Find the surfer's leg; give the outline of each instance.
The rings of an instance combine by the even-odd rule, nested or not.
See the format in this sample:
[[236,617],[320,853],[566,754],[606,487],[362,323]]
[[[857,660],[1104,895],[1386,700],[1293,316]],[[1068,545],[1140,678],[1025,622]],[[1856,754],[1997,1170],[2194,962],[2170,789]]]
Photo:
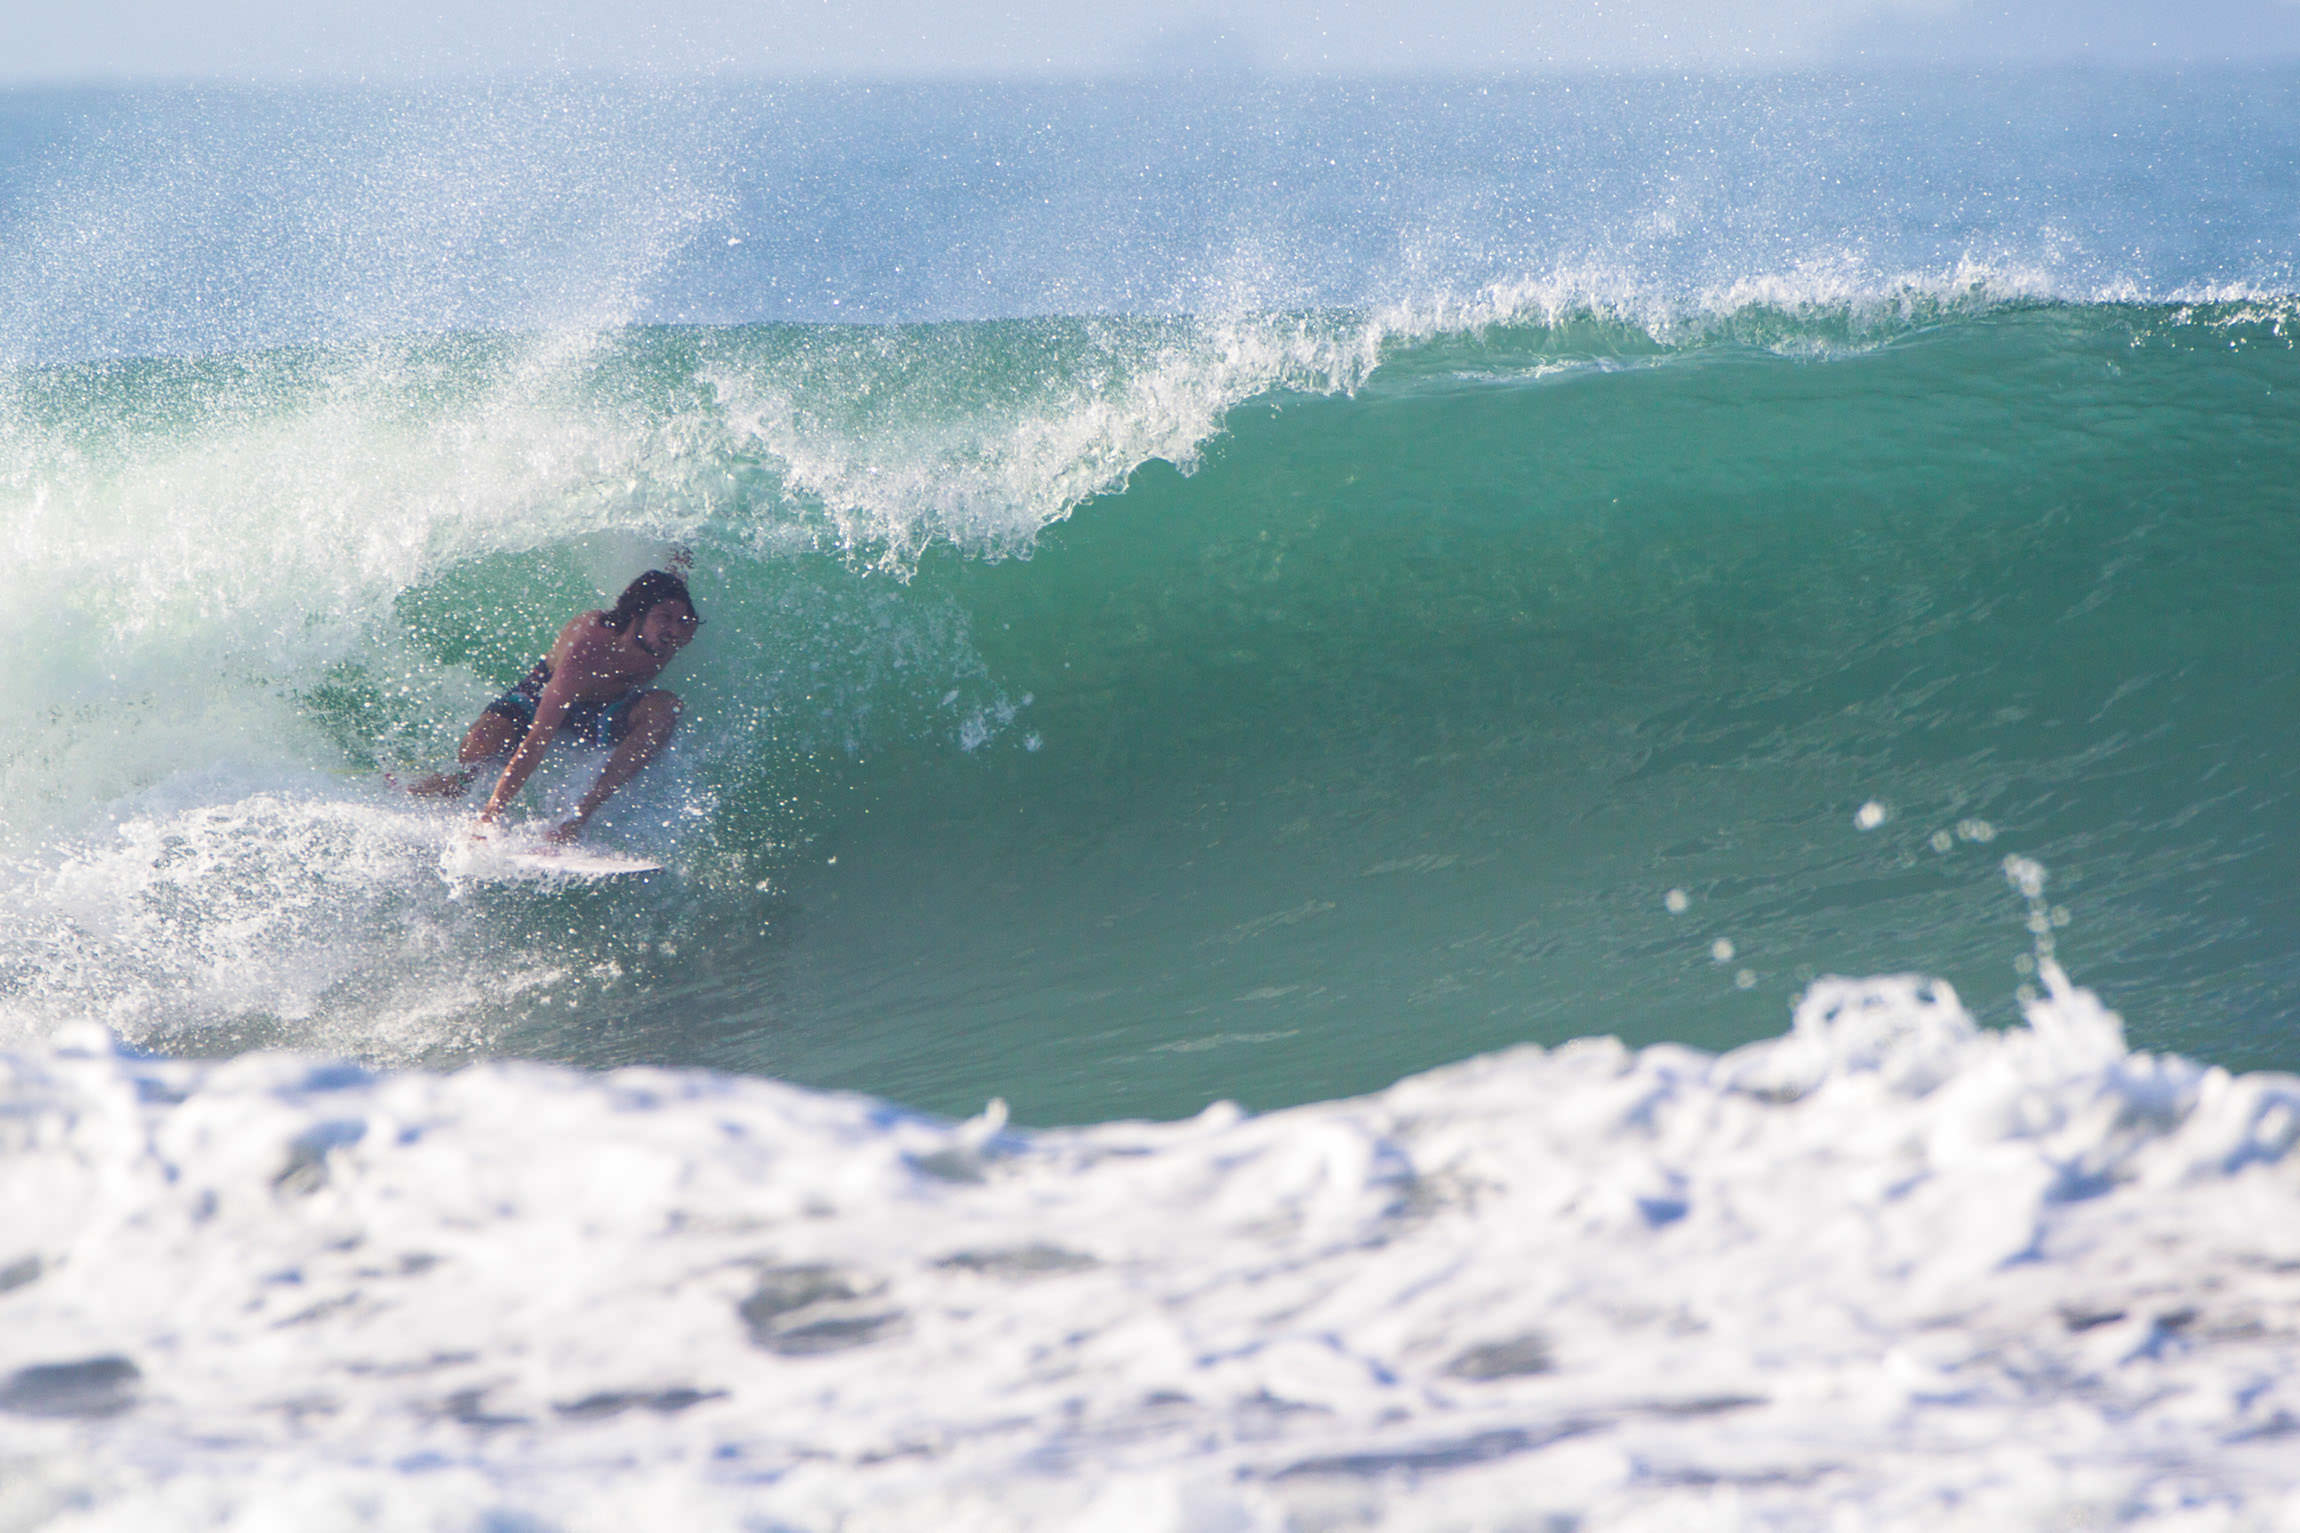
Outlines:
[[551,833],[554,840],[570,840],[600,806],[658,753],[674,731],[682,709],[677,695],[662,689],[649,689],[618,710],[613,725],[614,749],[591,790],[584,796],[573,816]]
[[460,796],[471,785],[478,764],[505,755],[517,745],[525,732],[525,724],[491,707],[474,722],[460,746],[457,758],[462,770],[437,773],[409,785],[408,791],[417,796],[446,798]]

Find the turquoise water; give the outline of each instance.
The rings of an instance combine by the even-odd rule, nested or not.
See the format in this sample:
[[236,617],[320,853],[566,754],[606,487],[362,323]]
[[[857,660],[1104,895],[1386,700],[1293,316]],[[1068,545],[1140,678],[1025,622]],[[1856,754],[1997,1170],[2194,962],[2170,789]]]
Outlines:
[[[2066,957],[2128,1012],[2137,1039],[2241,1066],[2290,1066],[2294,930],[2276,893],[2290,860],[2291,669],[2268,616],[2293,577],[2294,360],[2271,322],[2174,328],[2160,314],[2049,308],[1926,329],[1863,355],[1814,363],[1729,344],[1653,366],[1535,380],[1487,377],[1541,351],[1548,335],[1493,336],[1471,356],[1408,356],[1353,398],[1245,406],[1196,477],[1151,470],[1047,536],[1029,564],[939,563],[918,584],[963,608],[1002,687],[1027,692],[1047,749],[936,765],[901,753],[863,767],[824,841],[840,863],[794,873],[795,974],[808,1011],[840,1019],[837,1078],[935,1080],[906,1056],[910,1021],[953,1011],[983,1080],[1029,1073],[1065,1115],[1176,1110],[1233,1090],[1258,1103],[1357,1092],[1451,1056],[1593,1030],[1719,1048],[1767,1034],[1814,972],[1928,970],[2003,1015],[2026,941],[1994,870],[2008,844],[2063,871]],[[1081,1058],[1045,1062],[1041,1044],[1062,1016],[1091,1017]],[[715,1056],[736,1065],[780,1055],[770,1034]],[[1893,818],[1863,835],[1852,817],[1873,799]]]

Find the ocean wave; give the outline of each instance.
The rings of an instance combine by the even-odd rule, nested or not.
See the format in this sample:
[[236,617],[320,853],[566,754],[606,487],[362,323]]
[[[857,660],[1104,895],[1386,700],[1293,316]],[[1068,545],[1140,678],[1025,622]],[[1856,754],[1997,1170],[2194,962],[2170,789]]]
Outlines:
[[[679,666],[690,725],[611,826],[677,864],[751,985],[801,985],[803,1015],[849,1018],[856,1002],[781,973],[786,930],[836,945],[855,995],[984,994],[1019,1037],[1036,1014],[1004,932],[1039,932],[1092,992],[1134,985],[1147,1029],[1065,1113],[1199,1093],[1173,1041],[1286,1030],[1235,997],[1295,986],[1296,1005],[1366,1017],[1365,996],[1443,1012],[1467,1049],[1556,1032],[1581,995],[1627,992],[1653,1027],[1705,1026],[1703,981],[1645,964],[1643,944],[1763,943],[1741,1027],[1834,950],[1894,959],[1822,890],[1899,878],[1892,924],[1961,985],[2002,966],[1990,922],[1925,835],[1980,815],[2055,862],[2099,858],[2098,963],[2156,1040],[2229,1062],[2283,1063],[2272,1027],[2293,981],[2269,951],[2276,820],[2197,780],[2198,763],[2286,759],[2242,592],[2281,577],[2294,545],[2256,467],[2288,450],[2291,330],[2277,305],[2074,305],[1961,273],[1842,301],[1842,273],[1699,312],[1633,306],[1578,276],[1418,313],[668,330],[432,342],[18,373],[9,396],[0,623],[20,660],[0,682],[0,841],[8,853],[8,1000],[18,1037],[93,1015],[140,1042],[267,1036],[405,1062],[475,1035],[611,1062],[718,1047],[804,1075],[833,1057],[718,994],[697,1015],[746,1016],[726,1043],[637,1029],[584,1039],[440,960],[459,1015],[403,1030],[401,1002],[348,976],[423,967],[396,912],[441,898],[421,859],[375,885],[330,880],[298,856],[335,804],[366,804],[381,770],[431,765],[564,622],[678,544],[690,549],[710,635]],[[1698,943],[1645,932],[1659,878],[1726,891]],[[1817,829],[1881,795],[1906,815],[1874,839],[1919,871],[1891,875]],[[1366,865],[1446,868],[1412,884],[1428,939],[1394,951],[1393,914]],[[232,877],[275,888],[335,950],[299,956],[295,921],[241,923]],[[442,914],[472,945],[561,964],[509,915]],[[1157,896],[1147,949],[1104,949],[1102,923],[1140,920],[1110,887]],[[996,1065],[989,1055],[898,1087],[934,1104]],[[1192,971],[1170,1007],[1135,967]],[[1368,1031],[1393,1075],[1432,1061]],[[2199,994],[2199,974],[2225,958],[2245,985]],[[1808,891],[1783,909],[1757,891],[1781,879]]]

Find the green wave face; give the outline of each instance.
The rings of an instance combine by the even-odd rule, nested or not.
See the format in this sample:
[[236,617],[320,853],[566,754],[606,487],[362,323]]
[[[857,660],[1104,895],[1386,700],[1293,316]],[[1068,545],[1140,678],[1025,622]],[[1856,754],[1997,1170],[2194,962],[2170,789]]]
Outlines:
[[[2280,620],[2300,562],[2300,380],[2286,307],[2019,304],[1944,288],[1853,305],[1749,304],[1659,316],[1586,301],[1497,297],[1482,310],[509,337],[19,373],[6,386],[10,587],[0,834],[21,866],[8,898],[42,935],[15,939],[0,1004],[31,1020],[99,1000],[173,1048],[301,1040],[423,1058],[477,1051],[747,1068],[958,1111],[1000,1093],[1037,1121],[1324,1098],[1510,1042],[1606,1033],[1714,1047],[1778,1031],[1787,999],[1816,973],[1927,969],[2002,1016],[2037,940],[1997,866],[2012,851],[2052,869],[2045,938],[2127,1015],[2136,1041],[2243,1067],[2298,1065],[2284,1022],[2300,999],[2300,922],[2288,914],[2294,675]],[[238,926],[196,880],[155,916],[168,835],[195,845],[185,814],[267,793],[307,805],[384,805],[365,773],[436,756],[565,619],[673,544],[692,547],[706,634],[670,676],[689,706],[675,757],[647,774],[601,837],[668,855],[680,876],[642,889],[457,899],[426,871],[312,890],[303,924]],[[214,955],[336,954],[290,998],[253,981],[189,1004],[191,929]],[[218,831],[281,889],[273,822]]]

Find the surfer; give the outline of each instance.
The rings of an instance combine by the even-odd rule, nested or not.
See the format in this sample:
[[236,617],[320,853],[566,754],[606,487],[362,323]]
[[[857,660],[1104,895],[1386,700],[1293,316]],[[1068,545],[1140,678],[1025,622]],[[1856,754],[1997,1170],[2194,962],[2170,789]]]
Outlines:
[[547,833],[552,842],[572,841],[595,811],[661,751],[679,720],[681,703],[671,691],[650,685],[702,626],[683,580],[677,574],[653,569],[629,583],[611,610],[585,612],[565,625],[549,652],[515,686],[489,703],[464,737],[458,751],[458,769],[432,775],[408,790],[424,797],[456,797],[468,790],[481,764],[509,755],[478,819],[482,826],[492,823],[517,795],[554,737],[561,735],[612,750],[596,781],[571,816]]

